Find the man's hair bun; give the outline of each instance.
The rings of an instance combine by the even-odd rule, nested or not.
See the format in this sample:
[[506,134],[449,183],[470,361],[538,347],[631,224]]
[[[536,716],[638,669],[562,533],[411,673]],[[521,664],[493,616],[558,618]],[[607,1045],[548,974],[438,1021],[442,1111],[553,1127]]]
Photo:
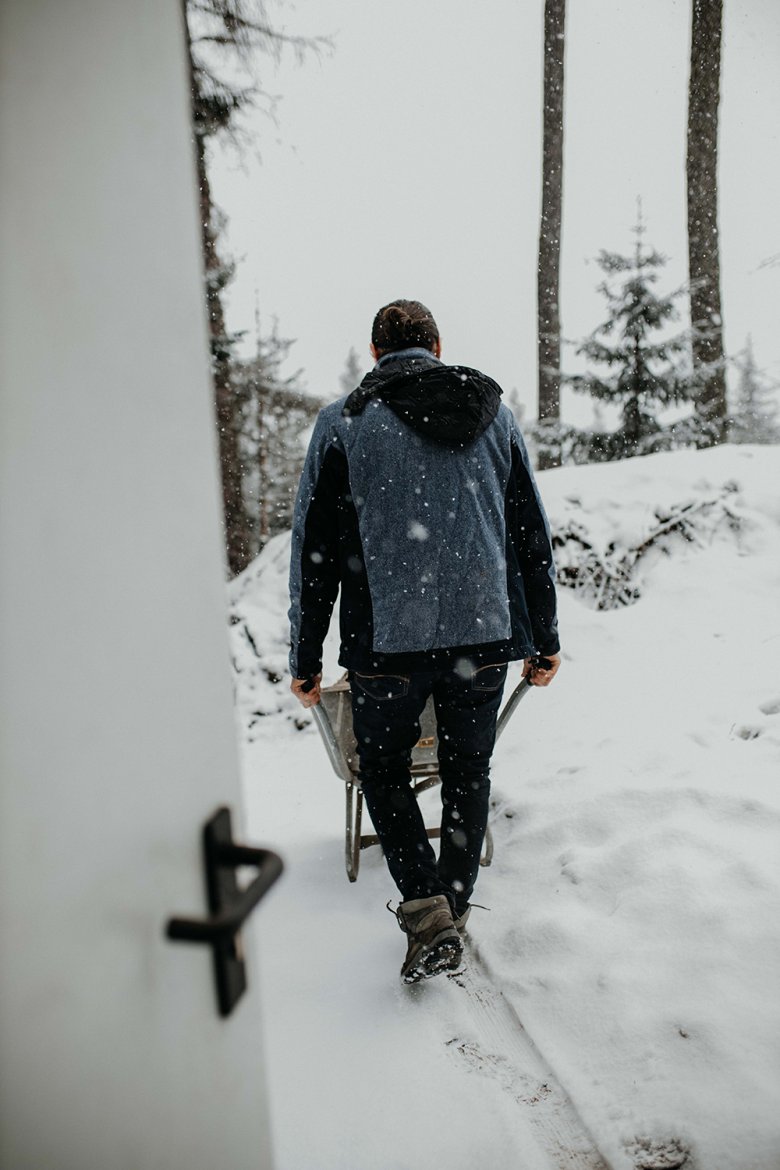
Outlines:
[[429,309],[418,301],[399,299],[384,306],[376,314],[372,329],[372,343],[380,354],[407,348],[421,347],[432,351],[439,338],[438,327]]

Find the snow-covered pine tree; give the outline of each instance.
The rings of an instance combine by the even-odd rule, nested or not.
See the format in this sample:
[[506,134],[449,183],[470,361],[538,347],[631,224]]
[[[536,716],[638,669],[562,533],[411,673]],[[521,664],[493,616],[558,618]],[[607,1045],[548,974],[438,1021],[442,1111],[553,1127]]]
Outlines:
[[728,436],[731,442],[743,444],[747,443],[768,444],[780,442],[780,426],[777,393],[777,386],[772,386],[756,365],[751,336],[747,337],[745,348],[735,361],[740,374],[735,397],[734,409],[729,420]]
[[349,351],[346,360],[344,369],[339,377],[340,395],[348,395],[359,385],[362,380],[364,373],[357,350],[352,346]]
[[[577,347],[577,352],[604,369],[603,373],[590,372],[567,376],[566,381],[577,391],[588,393],[599,402],[617,404],[621,409],[621,425],[615,433],[582,433],[578,445],[585,445],[589,461],[606,461],[668,449],[675,445],[675,427],[664,428],[656,416],[661,409],[694,399],[689,368],[690,336],[688,329],[669,337],[668,326],[679,318],[676,302],[681,290],[662,296],[653,291],[667,258],[644,245],[645,229],[640,208],[633,232],[637,241],[632,255],[602,251],[596,261],[606,277],[597,290],[606,297],[608,313],[606,320]],[[582,461],[583,451],[575,461]]]
[[253,358],[233,361],[232,380],[238,408],[236,418],[242,475],[242,496],[246,513],[249,518],[248,549],[251,558],[256,556],[270,537],[290,527],[296,490],[305,457],[304,436],[324,404],[323,400],[307,393],[301,384],[301,371],[285,378],[281,373],[281,366],[293,342],[279,338],[275,326],[270,336],[261,336],[258,328],[257,351]]

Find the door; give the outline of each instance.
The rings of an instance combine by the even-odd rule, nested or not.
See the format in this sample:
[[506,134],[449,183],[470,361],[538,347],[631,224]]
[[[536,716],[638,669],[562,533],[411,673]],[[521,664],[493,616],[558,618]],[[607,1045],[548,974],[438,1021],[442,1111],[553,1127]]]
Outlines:
[[262,947],[262,905],[243,928],[250,987],[229,1017],[218,1015],[210,947],[166,940],[165,925],[170,916],[206,917],[200,829],[219,805],[231,806],[237,838],[243,837],[224,607],[218,476],[204,310],[182,15],[178,0],[4,0],[0,6],[0,485],[0,761],[2,784],[0,827],[0,1164],[4,1170],[264,1170],[271,1165],[255,950]]

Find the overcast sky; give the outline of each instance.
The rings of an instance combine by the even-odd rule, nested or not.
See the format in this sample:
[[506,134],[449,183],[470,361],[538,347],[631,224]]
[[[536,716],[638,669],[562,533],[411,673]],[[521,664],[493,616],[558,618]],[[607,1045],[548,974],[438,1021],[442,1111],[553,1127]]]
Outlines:
[[[217,162],[214,193],[229,218],[228,244],[239,264],[228,307],[231,327],[253,330],[256,290],[264,329],[277,317],[281,335],[297,339],[287,368],[302,367],[312,392],[334,395],[349,347],[355,345],[367,367],[371,320],[377,307],[399,296],[423,300],[441,326],[445,359],[483,368],[536,413],[535,284],[540,183],[542,26],[543,0],[299,0],[294,8],[271,4],[270,12],[289,31],[332,36],[334,51],[297,65],[292,57],[268,69],[267,88],[280,96],[277,126],[258,113],[250,119],[262,157],[223,155]],[[629,248],[638,195],[642,196],[649,242],[670,257],[664,288],[675,288],[686,279],[684,160],[690,0],[569,0],[567,26],[562,322],[564,336],[575,339],[591,331],[603,316],[594,257],[601,248]],[[780,1],[726,0],[721,108],[720,209],[723,292],[727,350],[735,354],[751,332],[759,364],[780,379]],[[563,416],[582,423],[591,413],[568,392]]]

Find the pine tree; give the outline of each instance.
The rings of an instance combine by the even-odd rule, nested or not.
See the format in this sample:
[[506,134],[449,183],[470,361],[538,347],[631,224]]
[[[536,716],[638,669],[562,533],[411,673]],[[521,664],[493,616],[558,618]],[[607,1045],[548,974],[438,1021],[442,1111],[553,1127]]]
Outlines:
[[258,329],[257,350],[254,358],[234,361],[232,375],[236,408],[234,415],[235,434],[242,470],[242,503],[247,519],[247,550],[250,560],[257,554],[270,537],[290,527],[295,493],[305,457],[304,435],[313,423],[324,402],[306,392],[301,381],[301,370],[286,378],[280,371],[293,342],[279,337],[275,325],[270,335],[261,336]]
[[756,365],[751,336],[747,337],[745,348],[735,362],[739,371],[739,379],[734,410],[729,421],[729,438],[731,442],[767,444],[780,442],[780,425],[778,415],[777,387],[772,387]]
[[597,401],[621,406],[621,425],[615,433],[585,436],[593,460],[613,459],[646,453],[674,446],[674,430],[663,428],[657,417],[659,410],[693,399],[691,380],[685,361],[690,351],[690,335],[688,330],[669,337],[668,326],[679,318],[675,302],[681,292],[661,296],[653,290],[667,258],[643,244],[644,228],[640,211],[634,231],[636,242],[632,256],[602,251],[596,261],[606,277],[598,289],[607,299],[608,317],[576,350],[606,372],[568,376],[566,380],[576,390],[590,394]]
[[364,375],[357,350],[353,347],[351,347],[347,356],[344,369],[339,377],[340,391],[342,395],[349,395],[360,383]]

